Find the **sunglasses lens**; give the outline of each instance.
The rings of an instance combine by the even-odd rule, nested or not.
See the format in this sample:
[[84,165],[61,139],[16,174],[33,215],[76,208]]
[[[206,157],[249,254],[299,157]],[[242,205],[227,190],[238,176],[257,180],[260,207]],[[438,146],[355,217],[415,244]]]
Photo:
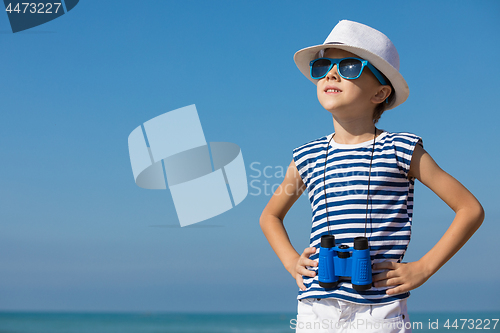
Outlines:
[[339,70],[340,74],[347,78],[356,78],[360,75],[362,68],[362,64],[360,60],[354,59],[345,59],[340,62],[339,66]]
[[313,79],[320,78],[326,75],[329,70],[331,65],[331,61],[327,59],[319,59],[315,61],[314,61],[311,67],[311,75]]

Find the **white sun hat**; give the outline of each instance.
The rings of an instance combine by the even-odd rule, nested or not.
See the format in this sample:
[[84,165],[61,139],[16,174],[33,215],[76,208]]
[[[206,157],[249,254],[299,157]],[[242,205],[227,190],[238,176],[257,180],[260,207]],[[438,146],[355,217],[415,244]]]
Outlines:
[[295,53],[294,60],[300,71],[310,80],[316,84],[318,80],[310,78],[310,62],[316,58],[320,50],[331,48],[341,49],[352,53],[363,59],[367,60],[383,74],[386,76],[393,86],[395,95],[387,106],[386,110],[391,109],[401,104],[408,98],[409,92],[408,85],[399,71],[400,64],[399,59],[399,55],[395,47],[388,37],[379,31],[360,23],[346,20],[342,20],[335,26],[322,45],[313,46],[302,49]]

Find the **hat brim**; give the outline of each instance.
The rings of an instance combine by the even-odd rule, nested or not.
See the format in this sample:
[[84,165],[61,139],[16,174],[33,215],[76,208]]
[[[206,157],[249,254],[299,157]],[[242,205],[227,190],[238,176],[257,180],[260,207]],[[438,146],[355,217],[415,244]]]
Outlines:
[[316,85],[318,80],[310,78],[310,61],[314,60],[318,52],[323,49],[333,48],[347,51],[353,53],[359,57],[367,60],[382,73],[384,74],[391,83],[394,89],[395,97],[394,101],[387,106],[386,110],[394,108],[406,101],[409,95],[409,88],[403,77],[396,68],[395,68],[386,61],[373,53],[361,48],[345,44],[325,44],[308,47],[297,51],[294,56],[294,60],[298,68],[303,75]]

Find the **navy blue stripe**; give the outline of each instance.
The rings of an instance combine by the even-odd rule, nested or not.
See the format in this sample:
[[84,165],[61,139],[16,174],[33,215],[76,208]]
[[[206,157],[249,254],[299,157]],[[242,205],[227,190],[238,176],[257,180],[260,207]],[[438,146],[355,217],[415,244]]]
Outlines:
[[[328,219],[331,225],[347,224],[351,223],[356,224],[354,223],[359,223],[364,225],[365,221],[365,217],[355,218],[348,216],[341,218],[339,217],[341,212],[335,213],[337,212],[328,212]],[[369,212],[368,217],[368,223],[409,223],[407,218],[394,217],[390,218],[385,217],[383,218],[378,218],[372,217]],[[327,222],[326,216],[327,216],[326,212],[322,214],[314,216],[313,223],[317,223],[323,219],[325,219],[324,223],[326,226]],[[315,226],[312,232],[317,231],[318,226]]]
[[[409,297],[410,293],[408,291],[407,293],[399,294],[394,296],[386,297],[378,299],[360,299],[343,295],[337,294],[336,293],[335,298],[336,298],[351,302],[365,304],[383,304],[388,303],[399,300]],[[331,295],[314,295],[316,296],[301,297],[304,298],[321,298],[319,299],[327,298],[331,298]],[[299,291],[299,295],[298,297],[300,300],[301,296],[304,292]],[[385,291],[384,293],[383,295],[385,295]]]
[[[370,228],[367,228],[367,236],[370,236],[369,239],[371,241],[408,241],[408,243],[410,239],[410,235],[400,235],[394,236],[396,235],[382,236],[371,236],[369,235],[374,233],[375,232],[370,233]],[[315,236],[310,239],[311,244],[316,241],[319,241],[322,235],[327,235],[326,231],[324,234]],[[353,243],[353,238],[341,238],[339,237],[343,243]],[[335,230],[334,236],[339,236],[343,234],[347,234],[352,232],[346,231],[347,232],[342,231],[342,232]],[[362,236],[364,233],[364,229],[360,228],[358,236]]]
[[[370,199],[372,202],[372,204],[376,204],[376,200],[381,200],[379,199],[374,199],[373,196],[386,197],[391,197],[389,198],[380,199],[388,201],[393,200],[397,200],[401,205],[401,197],[405,195],[404,188],[398,188],[393,190],[370,188]],[[339,200],[342,204],[340,205],[349,204],[345,202],[348,200],[356,200],[354,199],[350,199],[350,196],[346,194],[346,195],[335,194],[334,192],[327,193],[327,199],[336,198],[337,203]],[[316,198],[315,197],[324,193],[323,189],[322,187],[314,191],[312,199],[315,206],[321,201],[325,202],[324,201],[324,197],[320,197]],[[328,200],[328,204],[330,207],[330,204],[334,205],[335,201]],[[352,191],[344,191],[351,195],[353,194],[354,190]],[[356,193],[359,195],[365,195],[368,193]],[[363,205],[367,203],[365,198]],[[345,200],[339,199],[345,197]]]

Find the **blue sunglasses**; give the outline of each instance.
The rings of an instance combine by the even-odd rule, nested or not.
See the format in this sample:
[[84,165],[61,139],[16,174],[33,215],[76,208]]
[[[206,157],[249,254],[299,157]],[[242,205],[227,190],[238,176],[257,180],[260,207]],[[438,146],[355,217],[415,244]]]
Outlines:
[[337,65],[337,71],[340,76],[345,79],[350,79],[350,80],[359,78],[366,65],[382,85],[388,85],[382,74],[372,65],[366,60],[358,58],[348,57],[350,58],[340,58],[336,59],[332,58],[320,58],[312,60],[310,64],[311,71],[310,72],[311,78],[316,79],[323,79],[333,67],[335,65]]

